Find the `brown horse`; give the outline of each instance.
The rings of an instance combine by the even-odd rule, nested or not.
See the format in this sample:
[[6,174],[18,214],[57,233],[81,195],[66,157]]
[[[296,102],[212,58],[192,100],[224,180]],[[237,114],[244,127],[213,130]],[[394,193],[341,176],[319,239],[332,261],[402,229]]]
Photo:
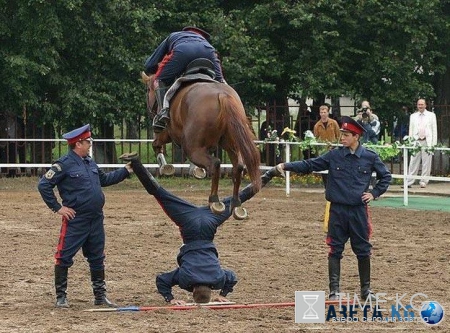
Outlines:
[[[211,210],[216,213],[222,213],[225,209],[225,205],[219,200],[218,193],[221,160],[211,154],[219,148],[223,148],[227,152],[232,164],[233,195],[230,209],[233,211],[233,216],[237,219],[244,219],[247,215],[246,209],[242,208],[238,194],[245,165],[255,191],[259,190],[261,186],[260,171],[260,154],[254,142],[255,138],[248,123],[243,105],[238,95],[232,87],[223,83],[215,82],[201,82],[197,81],[183,85],[170,101],[170,120],[165,130],[155,134],[153,147],[160,166],[165,163],[163,148],[165,144],[173,141],[182,148],[191,162],[197,166],[211,173],[212,181],[209,202]],[[154,75],[148,76],[142,72],[142,78],[147,87],[147,104],[150,111],[155,104]]]

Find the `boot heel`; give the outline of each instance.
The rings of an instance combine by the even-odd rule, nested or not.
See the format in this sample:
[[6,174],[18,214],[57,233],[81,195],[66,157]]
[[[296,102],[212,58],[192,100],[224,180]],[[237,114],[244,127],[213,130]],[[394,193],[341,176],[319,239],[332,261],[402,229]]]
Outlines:
[[105,275],[104,270],[100,270],[96,271],[91,271],[91,278],[94,296],[94,305],[98,306],[103,305],[105,305],[109,307],[118,307],[115,303],[111,302],[106,296],[106,290]]

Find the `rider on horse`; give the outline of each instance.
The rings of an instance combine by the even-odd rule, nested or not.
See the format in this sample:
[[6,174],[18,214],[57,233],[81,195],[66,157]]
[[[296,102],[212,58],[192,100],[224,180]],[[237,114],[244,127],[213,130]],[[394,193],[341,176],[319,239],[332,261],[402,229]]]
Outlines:
[[169,112],[168,108],[163,109],[164,98],[167,91],[177,78],[183,73],[190,62],[198,58],[205,58],[211,60],[214,65],[215,73],[215,80],[221,82],[225,82],[223,77],[221,64],[215,49],[210,43],[210,34],[199,28],[187,26],[180,31],[171,33],[157,48],[149,58],[145,62],[145,70],[146,75],[155,74],[155,87],[156,98],[158,105],[158,112],[153,121],[153,127],[159,130],[164,129],[169,118]]

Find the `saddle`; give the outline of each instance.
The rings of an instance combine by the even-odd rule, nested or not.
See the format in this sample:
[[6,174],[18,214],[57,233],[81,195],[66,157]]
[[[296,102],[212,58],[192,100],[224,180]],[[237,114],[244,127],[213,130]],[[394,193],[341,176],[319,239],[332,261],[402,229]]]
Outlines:
[[165,96],[163,104],[163,108],[168,108],[170,101],[179,89],[184,85],[188,83],[197,82],[216,82],[214,79],[216,75],[213,63],[209,59],[203,58],[199,58],[190,62],[186,68],[185,72],[178,78],[168,90]]
[[196,74],[204,74],[209,76],[213,79],[215,79],[215,71],[213,63],[208,59],[204,58],[199,58],[190,62],[186,68],[185,73],[181,76],[184,76]]

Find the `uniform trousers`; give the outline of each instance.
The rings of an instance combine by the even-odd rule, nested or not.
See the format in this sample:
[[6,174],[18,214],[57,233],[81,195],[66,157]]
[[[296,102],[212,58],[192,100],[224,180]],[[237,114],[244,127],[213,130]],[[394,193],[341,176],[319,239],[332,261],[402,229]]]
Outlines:
[[326,243],[330,248],[329,255],[340,259],[344,250],[345,244],[349,239],[353,251],[357,256],[360,259],[370,256],[372,247],[371,243],[369,242],[372,232],[372,227],[371,220],[367,205],[361,205],[355,206],[333,203],[330,204],[330,213]]
[[96,271],[104,269],[104,260],[105,256],[104,252],[105,242],[105,235],[103,221],[103,214],[95,217],[87,217],[77,216],[73,219],[69,221],[63,218],[57,250],[55,254],[56,265],[64,267],[71,267],[73,264],[73,258],[78,251],[82,248],[83,256],[87,258],[91,270]]

